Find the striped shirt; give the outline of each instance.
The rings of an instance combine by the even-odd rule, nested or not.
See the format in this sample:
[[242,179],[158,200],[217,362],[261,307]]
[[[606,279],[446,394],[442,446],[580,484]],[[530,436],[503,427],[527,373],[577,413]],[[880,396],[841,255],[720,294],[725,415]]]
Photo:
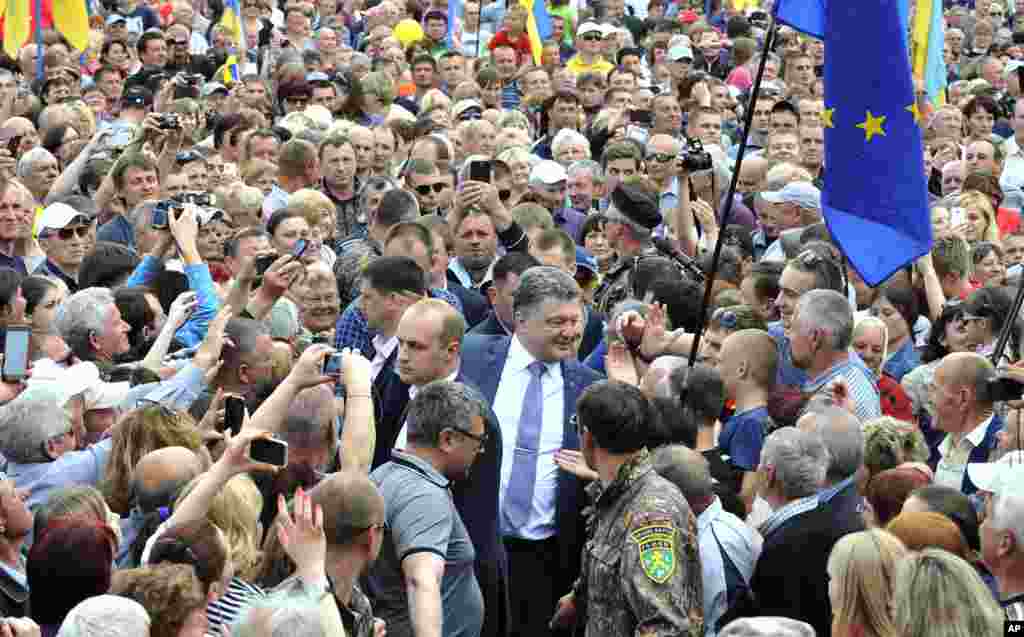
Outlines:
[[513,80],[505,83],[501,90],[501,102],[503,110],[515,110],[520,106],[521,100],[521,94],[519,90],[517,81]]
[[235,576],[231,581],[224,595],[218,599],[209,603],[207,607],[207,616],[209,624],[207,633],[211,635],[219,635],[221,626],[230,626],[246,607],[266,596],[265,592],[257,586],[250,584]]
[[880,396],[872,374],[856,356],[850,355],[847,360],[841,361],[818,376],[805,383],[802,390],[806,393],[811,394],[824,390],[829,390],[840,378],[846,381],[855,412],[859,419],[864,422],[881,416]]

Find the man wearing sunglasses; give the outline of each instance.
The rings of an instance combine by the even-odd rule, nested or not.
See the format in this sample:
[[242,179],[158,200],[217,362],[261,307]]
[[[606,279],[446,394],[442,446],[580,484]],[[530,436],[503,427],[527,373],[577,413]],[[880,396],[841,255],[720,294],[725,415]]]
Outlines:
[[588,21],[579,26],[576,33],[577,54],[567,62],[566,67],[577,77],[584,73],[596,73],[604,76],[613,68],[612,64],[604,59],[600,54],[603,44],[603,30],[599,24]]
[[53,203],[45,209],[38,225],[40,244],[47,257],[38,273],[59,278],[67,285],[71,294],[78,290],[78,271],[83,259],[92,249],[95,243],[95,222],[64,203]]
[[441,201],[441,194],[447,185],[433,162],[418,160],[410,160],[407,172],[407,178],[408,188],[414,192],[422,214],[438,214]]

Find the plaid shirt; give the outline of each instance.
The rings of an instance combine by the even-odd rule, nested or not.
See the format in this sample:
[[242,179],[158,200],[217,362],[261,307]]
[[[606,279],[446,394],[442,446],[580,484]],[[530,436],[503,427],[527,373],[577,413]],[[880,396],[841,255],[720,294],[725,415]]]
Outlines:
[[[367,359],[372,360],[376,353],[372,343],[372,336],[364,314],[356,300],[348,305],[336,322],[334,347],[339,351],[344,348],[349,348],[361,352]],[[429,290],[430,297],[446,301],[463,314],[463,308],[459,299],[448,291],[435,288]]]

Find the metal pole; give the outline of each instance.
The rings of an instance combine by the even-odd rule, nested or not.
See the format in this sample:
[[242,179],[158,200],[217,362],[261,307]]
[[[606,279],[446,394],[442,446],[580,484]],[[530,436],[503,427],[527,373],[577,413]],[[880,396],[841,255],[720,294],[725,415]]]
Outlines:
[[[706,285],[699,311],[699,322],[693,339],[688,361],[688,367],[692,368],[695,364],[706,319],[707,309],[711,301],[711,293],[716,277],[725,234],[724,230],[729,223],[733,208],[734,198],[752,124],[753,116],[762,81],[768,55],[778,28],[773,14],[753,84],[749,106],[745,114],[745,123],[740,141],[735,164],[721,221],[719,234],[714,247],[711,269],[707,276]],[[686,389],[684,388],[680,401],[685,400]]]
[[1010,337],[1012,331],[1016,326],[1021,308],[1024,303],[1024,276],[1021,276],[1018,285],[1018,290],[1011,309],[1005,320],[991,357],[992,366],[998,367],[999,363]]

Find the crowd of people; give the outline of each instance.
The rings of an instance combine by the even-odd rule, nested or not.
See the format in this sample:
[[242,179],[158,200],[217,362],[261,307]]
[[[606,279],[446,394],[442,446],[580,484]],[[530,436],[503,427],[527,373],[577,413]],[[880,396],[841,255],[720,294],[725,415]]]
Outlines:
[[830,235],[821,211],[825,156],[824,45],[768,18],[770,8],[660,0],[552,0],[544,7],[499,0],[242,0],[234,10],[217,1],[106,0],[90,4],[89,47],[75,51],[44,10],[41,35],[0,60],[0,485],[0,637],[200,637],[204,635],[402,637],[680,636],[991,637],[1024,616],[1024,330],[1012,302],[1024,271],[1024,1],[950,4],[944,14],[948,86],[940,103],[919,94],[934,239],[932,251],[873,288],[864,283]]

